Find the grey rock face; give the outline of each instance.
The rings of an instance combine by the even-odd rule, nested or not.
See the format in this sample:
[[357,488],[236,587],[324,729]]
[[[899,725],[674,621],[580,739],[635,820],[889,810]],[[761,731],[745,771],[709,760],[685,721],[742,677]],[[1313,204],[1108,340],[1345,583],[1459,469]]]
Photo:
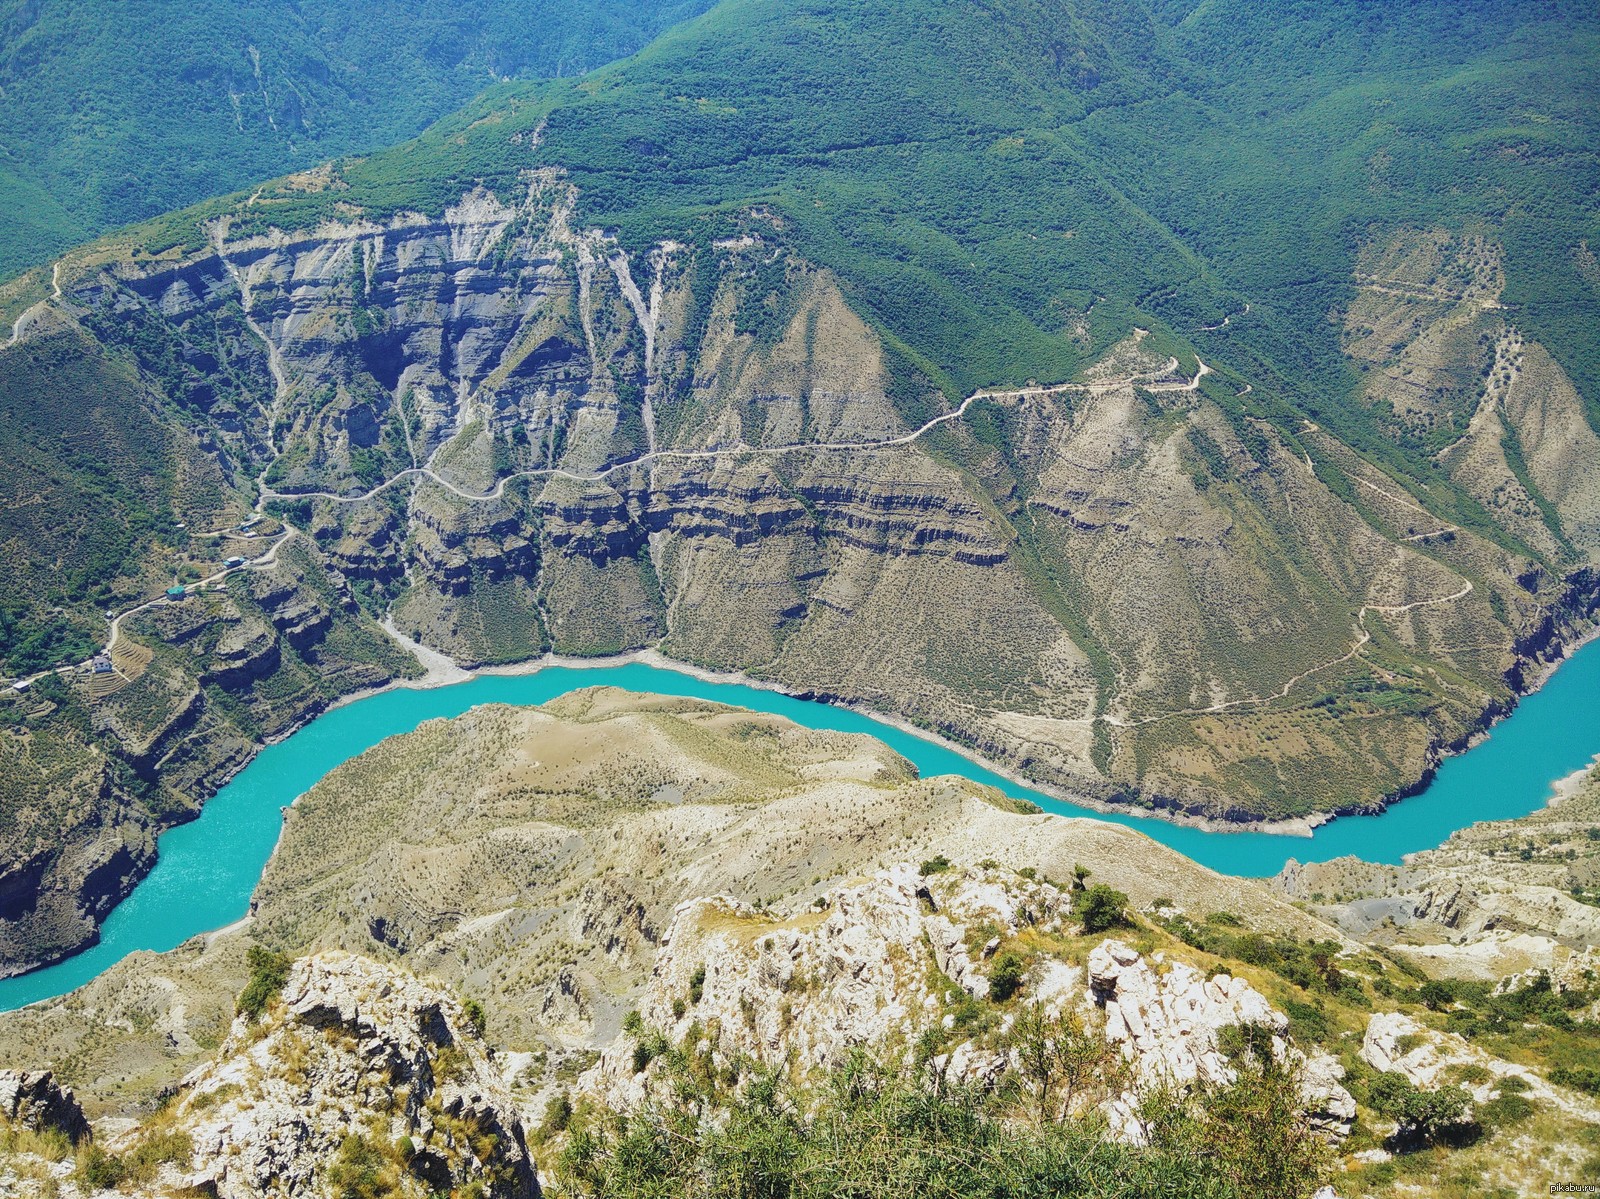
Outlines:
[[494,1199],[534,1199],[540,1192],[519,1112],[456,1000],[397,970],[345,953],[326,953],[294,965],[281,1000],[259,1026],[241,1016],[218,1058],[187,1077],[180,1095],[177,1122],[193,1142],[193,1165],[175,1184],[209,1189],[223,1198],[321,1193],[329,1171],[354,1137],[388,1159],[425,1194],[480,1180]]
[[[855,1047],[908,1044],[939,1022],[951,1028],[939,976],[974,999],[989,996],[996,937],[971,952],[972,928],[998,928],[1009,938],[1025,927],[1047,933],[1077,928],[1068,894],[1052,885],[986,869],[957,869],[925,879],[907,864],[828,895],[825,912],[779,919],[722,896],[681,903],[665,936],[640,1010],[644,1023],[678,1042],[697,1031],[718,1063],[744,1059],[808,1070],[838,1066]],[[1087,969],[1056,958],[1041,958],[1030,970],[1020,996],[1052,1014],[1071,1013],[1104,1038],[1111,1056],[1126,1064],[1102,1106],[1117,1136],[1134,1142],[1142,1135],[1135,1114],[1142,1096],[1154,1088],[1226,1085],[1236,1074],[1220,1047],[1222,1029],[1249,1024],[1267,1030],[1272,1055],[1299,1068],[1302,1103],[1313,1125],[1335,1138],[1349,1134],[1356,1103],[1342,1085],[1343,1068],[1327,1054],[1306,1055],[1288,1042],[1288,1020],[1245,980],[1220,973],[1207,979],[1187,963],[1145,957],[1123,942],[1108,938],[1088,953]],[[656,1095],[654,1072],[637,1066],[632,1038],[624,1034],[579,1086],[624,1109]],[[1017,1065],[1003,1039],[962,1041],[933,1063],[951,1079],[991,1086]],[[1002,1033],[1016,1017],[1013,1009],[1003,1017]]]
[[55,1130],[65,1133],[74,1143],[90,1138],[91,1132],[81,1107],[72,1090],[59,1085],[50,1070],[26,1071],[2,1070],[0,1074],[0,1116],[12,1124],[36,1132]]

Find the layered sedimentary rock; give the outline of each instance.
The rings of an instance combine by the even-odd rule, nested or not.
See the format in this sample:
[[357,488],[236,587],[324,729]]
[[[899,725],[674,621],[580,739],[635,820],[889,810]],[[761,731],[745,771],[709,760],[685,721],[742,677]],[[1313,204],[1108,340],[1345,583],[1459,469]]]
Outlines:
[[[1586,620],[1592,593],[1511,544],[1431,515],[1397,483],[1318,426],[1288,432],[1229,401],[1215,371],[1128,338],[1072,383],[985,393],[960,410],[922,379],[897,379],[878,333],[853,312],[835,278],[800,259],[768,216],[745,214],[743,235],[695,245],[666,241],[639,255],[573,223],[575,193],[559,172],[536,171],[517,196],[471,190],[438,218],[352,219],[301,231],[237,234],[223,217],[210,251],[165,264],[80,272],[64,291],[78,311],[155,313],[180,335],[221,322],[268,347],[259,422],[273,429],[256,452],[270,496],[308,522],[332,562],[392,606],[397,627],[467,663],[656,646],[678,657],[900,712],[1064,787],[1238,820],[1362,806],[1409,786],[1524,678],[1526,663]],[[1387,286],[1349,313],[1349,351],[1356,359],[1425,358],[1443,372],[1432,407],[1397,409],[1396,437],[1450,424],[1461,338],[1426,338],[1388,309],[1417,297]],[[1530,468],[1567,507],[1562,544],[1524,529],[1527,547],[1577,565],[1591,553],[1579,470],[1555,459],[1555,429],[1576,410],[1546,373],[1544,390],[1506,410],[1528,430]],[[1492,248],[1475,248],[1484,264],[1465,302],[1497,321]],[[1422,268],[1397,249],[1363,262],[1386,279]]]
[[[473,188],[437,215],[345,216],[286,232],[243,212],[214,222],[207,247],[139,260],[99,249],[63,264],[62,294],[22,331],[74,325],[134,359],[150,387],[173,394],[230,504],[257,502],[306,536],[336,602],[304,594],[273,609],[271,637],[245,617],[218,641],[204,680],[175,680],[127,744],[137,758],[156,726],[196,721],[183,744],[204,760],[177,774],[163,809],[185,812],[260,738],[255,730],[210,731],[196,697],[299,673],[273,660],[286,644],[337,694],[359,683],[329,663],[326,616],[359,608],[465,665],[642,649],[897,713],[1057,787],[1094,799],[1243,822],[1369,808],[1410,788],[1590,624],[1597,595],[1587,426],[1573,388],[1505,319],[1491,246],[1373,249],[1346,325],[1349,356],[1371,367],[1370,404],[1393,409],[1396,438],[1461,436],[1438,450],[1440,463],[1482,500],[1488,518],[1433,515],[1428,498],[1319,425],[1252,408],[1251,384],[1136,332],[1104,351],[1078,379],[947,396],[898,359],[835,277],[799,256],[781,224],[759,209],[731,217],[739,235],[632,251],[575,221],[577,195],[561,172],[542,168],[500,195]],[[1396,284],[1451,253],[1479,264],[1471,286],[1446,295]],[[149,347],[172,344],[194,368],[175,374]],[[1500,347],[1486,377],[1472,373],[1481,336]],[[22,893],[38,893],[20,858],[12,875]],[[1427,369],[1422,400],[1400,396]],[[130,829],[108,802],[95,810]]]

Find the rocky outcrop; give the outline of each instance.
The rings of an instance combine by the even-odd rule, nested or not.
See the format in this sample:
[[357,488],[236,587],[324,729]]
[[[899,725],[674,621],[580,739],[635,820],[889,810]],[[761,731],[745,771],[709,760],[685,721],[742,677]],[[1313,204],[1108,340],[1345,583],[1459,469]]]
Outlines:
[[[812,910],[780,918],[724,897],[691,900],[677,907],[640,1008],[641,1027],[707,1053],[719,1068],[746,1060],[805,1073],[840,1066],[856,1048],[903,1045],[956,1028],[951,994],[981,999],[991,994],[998,947],[1025,930],[1034,943],[1078,931],[1070,895],[1050,883],[977,867],[922,876],[908,864],[821,897]],[[1245,980],[1218,973],[1207,979],[1187,963],[1146,957],[1114,938],[1092,948],[1085,968],[1049,953],[1035,957],[996,1038],[953,1041],[933,1062],[947,1077],[991,1086],[1017,1065],[1016,1049],[1005,1037],[1026,1004],[1084,1023],[1128,1066],[1126,1077],[1101,1104],[1119,1135],[1134,1141],[1142,1134],[1135,1113],[1141,1096],[1155,1089],[1223,1086],[1237,1077],[1222,1045],[1222,1029],[1251,1025],[1266,1030],[1272,1055],[1297,1067],[1306,1109],[1314,1125],[1335,1136],[1347,1135],[1356,1112],[1338,1063],[1320,1052],[1309,1060],[1288,1042],[1288,1020]],[[622,1036],[580,1084],[614,1106],[633,1108],[655,1092],[659,1078],[638,1050],[645,1032]]]
[[1549,1084],[1535,1072],[1479,1049],[1456,1034],[1439,1032],[1400,1012],[1381,1012],[1371,1015],[1363,1036],[1360,1059],[1377,1071],[1399,1073],[1419,1089],[1430,1090],[1471,1077],[1482,1080],[1463,1084],[1475,1103],[1486,1102],[1510,1088],[1582,1120],[1592,1120],[1600,1115],[1600,1106],[1591,1099]]
[[1508,977],[1538,970],[1559,981],[1593,968],[1600,949],[1600,909],[1592,900],[1600,874],[1600,777],[1588,769],[1556,783],[1549,805],[1516,820],[1483,821],[1458,830],[1443,845],[1408,856],[1403,866],[1372,865],[1349,857],[1305,865],[1291,862],[1271,883],[1284,894],[1304,902],[1357,938],[1388,945],[1433,975],[1500,983]]
[[495,1199],[530,1199],[540,1193],[519,1113],[457,1000],[397,970],[345,953],[327,953],[303,960],[292,968],[282,994],[259,1027],[241,1016],[217,1058],[183,1080],[174,1122],[193,1142],[192,1163],[174,1168],[173,1186],[204,1188],[224,1199],[319,1192],[355,1137],[423,1194],[479,1181]]
[[[1092,995],[1105,1011],[1105,1034],[1135,1068],[1136,1092],[1166,1086],[1220,1085],[1231,1081],[1237,1074],[1222,1050],[1221,1033],[1226,1028],[1252,1027],[1266,1032],[1268,1050],[1276,1059],[1292,1058],[1300,1069],[1301,1097],[1314,1125],[1336,1136],[1348,1135],[1356,1114],[1355,1100],[1342,1085],[1344,1070],[1332,1057],[1318,1050],[1309,1057],[1288,1044],[1288,1020],[1244,979],[1217,972],[1207,978],[1187,963],[1173,962],[1162,972],[1124,942],[1109,940],[1090,951],[1087,974]],[[1131,1107],[1123,1101],[1113,1113],[1129,1129],[1135,1126]]]
[[13,1126],[36,1132],[54,1132],[62,1134],[74,1143],[89,1139],[92,1134],[84,1113],[71,1088],[61,1086],[49,1070],[30,1071],[0,1070],[0,1119]]

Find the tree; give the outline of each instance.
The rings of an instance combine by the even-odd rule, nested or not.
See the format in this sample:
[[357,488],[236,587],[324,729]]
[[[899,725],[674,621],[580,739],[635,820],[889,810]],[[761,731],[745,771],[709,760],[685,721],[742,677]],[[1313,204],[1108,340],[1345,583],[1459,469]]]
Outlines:
[[1293,1062],[1276,1057],[1267,1046],[1267,1037],[1245,1037],[1246,1050],[1231,1061],[1236,1074],[1233,1082],[1204,1094],[1200,1100],[1202,1142],[1211,1165],[1241,1194],[1267,1199],[1297,1199],[1310,1194],[1325,1180],[1331,1156],[1330,1146],[1311,1125],[1301,1102],[1299,1069]]
[[1429,1144],[1458,1142],[1472,1138],[1475,1126],[1469,1117],[1471,1098],[1459,1085],[1427,1090],[1420,1089],[1403,1074],[1391,1071],[1378,1075],[1368,1087],[1368,1105],[1397,1120],[1399,1136],[1413,1138]]
[[1080,893],[1075,908],[1082,922],[1084,934],[1096,934],[1117,927],[1124,927],[1130,923],[1125,910],[1128,900],[1127,895],[1104,884],[1097,884]]
[[1418,990],[1418,999],[1431,1010],[1440,1011],[1453,1006],[1455,1001],[1454,989],[1447,984],[1438,980],[1427,980]]
[[1012,1026],[1009,1042],[1017,1057],[1019,1069],[1030,1090],[1035,1114],[1040,1123],[1053,1122],[1071,1116],[1080,1099],[1091,1092],[1099,1097],[1121,1090],[1125,1069],[1120,1055],[1097,1029],[1089,1028],[1078,1010],[1069,1008],[1053,1016],[1036,1002],[1019,1013]]

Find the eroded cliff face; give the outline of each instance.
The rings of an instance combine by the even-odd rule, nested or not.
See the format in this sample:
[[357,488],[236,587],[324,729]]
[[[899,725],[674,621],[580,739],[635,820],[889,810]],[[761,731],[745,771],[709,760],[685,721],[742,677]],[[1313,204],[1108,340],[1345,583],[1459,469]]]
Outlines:
[[94,942],[101,922],[155,863],[157,835],[166,827],[197,815],[203,800],[252,757],[264,741],[286,734],[342,695],[421,671],[362,610],[348,583],[306,537],[291,533],[256,567],[173,603],[158,602],[126,619],[112,669],[100,674],[88,667],[13,700],[24,716],[0,750],[12,790],[6,797],[10,835],[0,841],[0,977],[45,964]]
[[[1593,553],[1585,472],[1557,448],[1579,409],[1553,378],[1525,383],[1510,402],[1532,469],[1567,507],[1559,535],[1504,517],[1510,533],[1440,521],[1325,428],[1286,431],[1252,410],[1249,383],[1156,351],[1137,333],[1074,382],[983,394],[960,406],[897,367],[831,275],[796,257],[777,218],[751,211],[736,235],[634,251],[572,222],[576,194],[558,171],[537,171],[517,196],[470,191],[435,221],[414,216],[261,234],[255,213],[217,223],[208,253],[69,276],[65,300],[114,331],[116,313],[162,320],[180,340],[224,329],[256,342],[254,408],[233,416],[228,453],[262,471],[267,505],[308,530],[331,563],[407,634],[468,664],[643,648],[907,715],[1060,787],[1237,819],[1356,807],[1405,789],[1509,695],[1526,660],[1588,614],[1592,588],[1575,595],[1560,574]],[[1381,307],[1416,297],[1373,283],[1348,318],[1352,355],[1455,353],[1456,325],[1426,335]],[[1453,392],[1396,410],[1396,436],[1449,425]],[[1467,304],[1486,312],[1498,285],[1489,248]],[[1411,267],[1376,259],[1362,264],[1384,280]]]
[[[138,687],[93,707],[109,746],[162,795],[89,805],[122,851],[113,884],[15,933],[16,957],[34,962],[90,933],[95,915],[148,866],[150,830],[189,810],[267,737],[343,694],[410,669],[377,620],[467,665],[654,648],[674,658],[901,715],[1075,795],[1240,821],[1368,807],[1411,787],[1590,622],[1597,595],[1590,449],[1600,451],[1570,384],[1497,310],[1493,247],[1405,243],[1363,264],[1363,292],[1346,317],[1351,357],[1383,365],[1368,399],[1391,406],[1399,439],[1463,430],[1439,461],[1482,500],[1492,520],[1441,519],[1328,429],[1270,419],[1247,380],[1196,360],[1181,362],[1137,331],[1074,381],[947,398],[898,361],[834,277],[796,256],[780,221],[758,209],[734,219],[737,234],[634,251],[573,223],[574,192],[558,171],[541,170],[516,195],[470,190],[438,218],[360,216],[290,234],[247,210],[214,225],[209,250],[146,260],[87,255],[66,264],[51,320],[76,322],[137,367],[157,406],[182,421],[230,522],[256,508],[286,522],[299,579],[238,614],[225,598],[201,617],[141,616],[123,631],[149,649],[175,639],[190,655],[158,654]],[[23,854],[6,871],[18,903],[80,887],[87,869],[46,885]],[[1436,260],[1471,264],[1471,285],[1404,284]],[[1462,365],[1496,347],[1486,381]],[[36,316],[19,326],[24,342],[52,324]]]

